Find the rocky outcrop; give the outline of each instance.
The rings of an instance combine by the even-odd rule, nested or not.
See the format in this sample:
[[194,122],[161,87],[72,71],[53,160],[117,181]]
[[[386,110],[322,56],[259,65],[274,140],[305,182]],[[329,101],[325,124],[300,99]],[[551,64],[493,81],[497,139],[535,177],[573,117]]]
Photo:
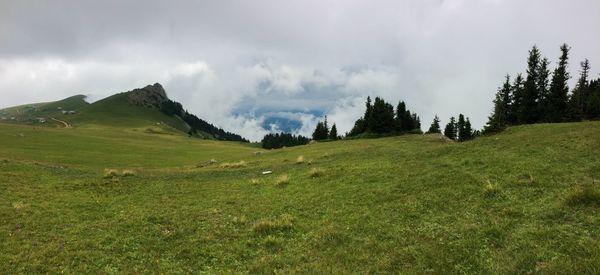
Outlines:
[[130,104],[151,108],[160,108],[162,103],[168,100],[168,98],[164,89],[160,83],[156,83],[153,85],[149,85],[145,87],[140,89],[136,89],[128,92],[128,100]]

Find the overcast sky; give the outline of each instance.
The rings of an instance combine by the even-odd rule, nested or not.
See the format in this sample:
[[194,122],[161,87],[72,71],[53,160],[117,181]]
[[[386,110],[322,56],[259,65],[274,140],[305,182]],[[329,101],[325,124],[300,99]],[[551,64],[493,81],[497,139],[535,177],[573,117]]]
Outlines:
[[126,1],[0,0],[0,108],[34,102],[58,100],[74,94],[87,94],[93,100],[157,82],[162,83],[171,99],[182,102],[187,109],[210,122],[254,140],[260,139],[268,130],[278,130],[281,126],[264,123],[277,118],[299,121],[298,133],[309,135],[320,115],[327,114],[331,123],[336,122],[341,133],[351,130],[354,121],[362,115],[366,96],[381,96],[394,104],[405,99],[409,109],[419,113],[425,131],[436,113],[444,122],[460,112],[471,118],[476,129],[482,127],[491,109],[493,95],[507,73],[514,74],[525,71],[527,52],[535,43],[555,66],[559,53],[559,45],[565,41],[572,47],[570,71],[576,78],[581,60],[590,59],[593,77],[598,77],[600,65],[600,0],[549,1],[499,0],[433,0],[379,1],[375,0],[241,1],[158,1],[152,0]]

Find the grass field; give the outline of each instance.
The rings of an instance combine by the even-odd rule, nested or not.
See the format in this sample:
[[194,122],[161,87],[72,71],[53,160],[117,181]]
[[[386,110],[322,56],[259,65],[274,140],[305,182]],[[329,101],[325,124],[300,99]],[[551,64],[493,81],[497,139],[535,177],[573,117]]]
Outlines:
[[[462,143],[448,142],[436,135],[409,135],[397,137],[327,142],[277,150],[265,151],[251,145],[195,139],[178,134],[156,134],[138,129],[91,126],[66,129],[0,124],[0,274],[29,273],[274,273],[561,273],[575,274],[600,272],[600,122],[545,124],[514,127],[500,134]],[[262,175],[267,169],[274,173]]]

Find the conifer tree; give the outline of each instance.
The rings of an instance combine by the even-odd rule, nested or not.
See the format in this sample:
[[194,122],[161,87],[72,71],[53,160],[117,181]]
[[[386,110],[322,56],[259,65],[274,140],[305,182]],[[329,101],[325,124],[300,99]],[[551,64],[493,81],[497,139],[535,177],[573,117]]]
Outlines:
[[510,124],[519,124],[524,123],[520,119],[519,112],[522,108],[523,104],[524,90],[524,83],[523,79],[522,74],[517,74],[517,75],[512,86],[512,103],[510,106],[508,120]]
[[373,108],[370,96],[367,97],[366,108],[364,118],[364,132],[371,132],[373,131],[373,127],[375,123],[373,115]]
[[549,63],[548,59],[544,57],[541,61],[538,70],[538,77],[536,85],[539,92],[538,106],[537,109],[538,117],[538,121],[545,122],[546,118],[546,113],[548,108],[549,88],[549,80],[550,72],[548,67]]
[[469,118],[467,116],[465,123],[465,124],[462,135],[463,136],[463,140],[462,141],[470,140],[474,138],[474,134],[472,128]]
[[598,80],[594,80],[590,81],[589,90],[590,88],[590,98],[587,103],[588,117],[588,119],[600,119],[600,78],[596,79]]
[[331,128],[330,132],[329,133],[329,139],[334,140],[340,139],[339,138],[338,136],[336,124],[334,123]]
[[459,114],[459,116],[458,121],[456,125],[457,131],[458,140],[462,142],[465,138],[466,131],[465,130],[465,118],[463,114]]
[[550,122],[560,122],[565,120],[567,112],[568,92],[569,91],[567,82],[570,77],[567,70],[568,62],[568,54],[570,49],[567,44],[564,44],[560,47],[561,51],[561,55],[559,61],[558,67],[554,70],[550,86],[548,102],[548,108],[546,112],[546,120]]
[[455,118],[451,116],[450,120],[446,126],[445,125],[444,135],[450,139],[455,140],[456,140],[457,136],[456,129],[456,125]]
[[581,69],[579,78],[570,98],[569,105],[570,112],[569,117],[570,120],[577,121],[582,119],[588,116],[587,107],[587,103],[589,100],[589,94],[590,96],[588,78],[590,67],[589,62],[586,58],[585,61],[581,62]]
[[494,108],[491,115],[488,118],[487,124],[484,129],[484,133],[490,133],[499,131],[503,129],[508,125],[509,121],[509,113],[511,101],[511,93],[512,87],[510,83],[510,76],[506,75],[504,84],[498,91],[495,96],[494,102]]
[[538,87],[540,60],[540,53],[537,47],[535,45],[529,52],[527,74],[522,95],[521,101],[519,105],[519,109],[517,111],[517,120],[523,123],[531,124],[537,121],[538,101],[540,92],[538,91]]
[[322,122],[320,120],[317,124],[315,129],[312,135],[314,141],[315,140],[324,140],[328,138],[329,134],[329,129],[327,129],[326,122]]
[[383,99],[376,97],[372,108],[373,108],[372,114],[373,120],[373,125],[370,130],[374,133],[382,134],[383,133],[389,133],[393,131],[395,127],[394,110],[393,106],[387,103]]
[[429,133],[441,133],[440,124],[440,120],[436,113],[436,115],[435,114],[434,118],[428,131],[426,132]]

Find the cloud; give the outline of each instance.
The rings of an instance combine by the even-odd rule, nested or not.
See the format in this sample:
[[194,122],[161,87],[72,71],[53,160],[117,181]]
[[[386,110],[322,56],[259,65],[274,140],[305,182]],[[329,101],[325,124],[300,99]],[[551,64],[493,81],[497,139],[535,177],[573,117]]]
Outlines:
[[568,42],[572,47],[570,72],[576,76],[578,62],[588,57],[592,65],[592,75],[597,76],[600,62],[600,37],[593,35],[600,24],[600,2],[593,0],[555,1],[483,0],[408,0],[404,1],[312,0],[291,2],[266,0],[250,1],[123,1],[115,0],[101,1],[61,0],[57,1],[0,1],[0,108],[24,103],[56,100],[75,94],[92,94],[94,99],[158,82],[163,84],[172,98],[183,103],[190,111],[215,124],[256,140],[268,130],[280,128],[263,129],[264,122],[276,115],[286,114],[302,124],[295,132],[309,135],[314,124],[326,114],[342,133],[350,129],[355,119],[361,116],[365,97],[380,96],[395,105],[398,100],[405,100],[409,108],[420,115],[425,129],[436,113],[443,121],[461,112],[470,117],[475,127],[482,127],[491,108],[491,100],[504,75],[524,72],[527,50],[536,43],[555,66],[561,43]]

